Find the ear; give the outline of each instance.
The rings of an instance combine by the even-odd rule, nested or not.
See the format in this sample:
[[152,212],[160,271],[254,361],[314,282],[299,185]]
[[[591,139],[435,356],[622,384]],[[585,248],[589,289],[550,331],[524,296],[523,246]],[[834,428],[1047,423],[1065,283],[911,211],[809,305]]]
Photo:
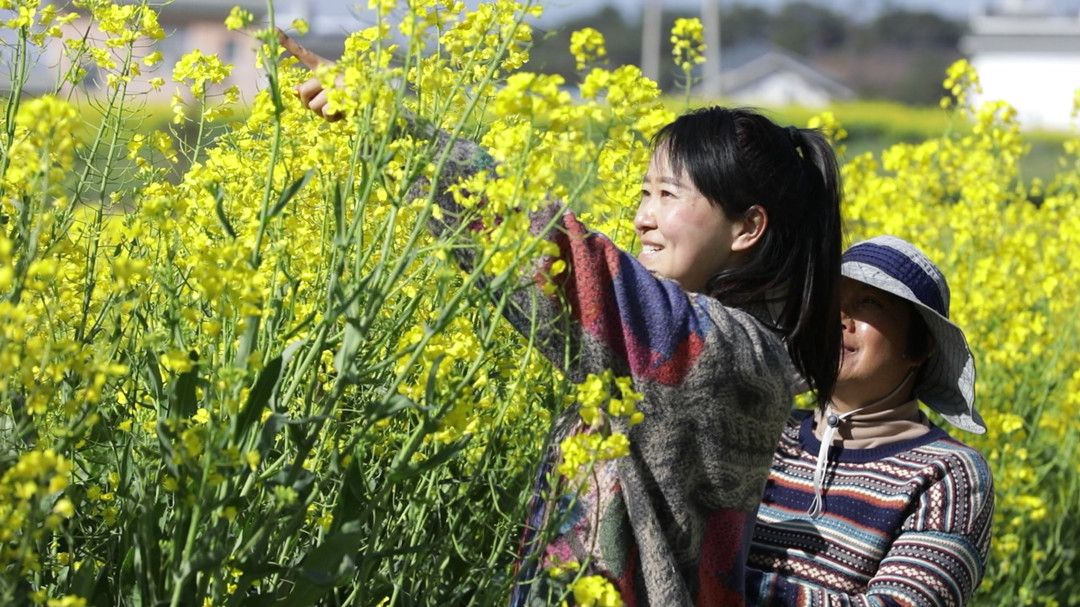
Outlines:
[[937,343],[934,339],[934,334],[927,332],[927,351],[923,353],[915,359],[908,359],[906,354],[900,357],[909,362],[909,366],[913,368],[918,368],[932,356],[933,356],[937,348]]
[[753,248],[763,236],[768,226],[769,220],[767,211],[761,205],[752,205],[744,214],[742,218],[732,223],[733,229],[733,237],[731,247],[732,252],[742,252]]
[[927,361],[930,357],[934,355],[936,351],[936,342],[932,333],[927,333],[927,348],[924,354],[914,361],[912,366],[916,367],[920,366]]

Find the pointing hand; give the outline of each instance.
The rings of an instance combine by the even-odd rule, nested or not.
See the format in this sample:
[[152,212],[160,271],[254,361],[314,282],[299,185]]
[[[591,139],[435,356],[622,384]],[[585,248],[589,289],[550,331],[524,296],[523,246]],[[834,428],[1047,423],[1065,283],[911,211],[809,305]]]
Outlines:
[[[339,112],[328,112],[327,90],[323,88],[319,78],[314,77],[293,88],[303,104],[317,114],[332,122],[339,120],[344,116]],[[289,37],[281,29],[276,29],[279,41],[285,49],[295,56],[299,61],[309,69],[314,70],[322,65],[334,65],[333,61],[326,59],[307,49]]]

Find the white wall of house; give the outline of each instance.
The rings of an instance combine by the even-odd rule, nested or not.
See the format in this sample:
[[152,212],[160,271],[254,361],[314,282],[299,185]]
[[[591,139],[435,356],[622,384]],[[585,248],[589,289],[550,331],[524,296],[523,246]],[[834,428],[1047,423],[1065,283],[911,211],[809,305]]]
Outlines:
[[1016,108],[1023,129],[1065,130],[1075,123],[1071,116],[1076,92],[1080,87],[1080,16],[1053,14],[1022,1],[1006,2],[999,12],[973,15],[970,24],[970,33],[961,40],[960,47],[978,73],[983,91],[981,95],[972,92],[973,101],[1003,100]]
[[1076,91],[1080,88],[1080,53],[999,53],[987,52],[974,57],[971,62],[978,73],[984,93],[976,96],[978,100],[1005,100],[1016,109],[1023,129],[1065,130],[1072,124],[1071,114]]
[[738,102],[771,107],[780,107],[795,105],[806,107],[825,107],[832,101],[830,93],[796,73],[788,71],[779,71],[734,90],[725,90],[725,96]]

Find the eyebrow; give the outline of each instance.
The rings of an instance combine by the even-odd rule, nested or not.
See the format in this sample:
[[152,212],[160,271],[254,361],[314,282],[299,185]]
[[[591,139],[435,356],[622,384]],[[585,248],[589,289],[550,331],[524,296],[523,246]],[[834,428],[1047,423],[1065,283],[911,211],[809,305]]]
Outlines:
[[856,292],[860,296],[868,294],[878,297],[885,304],[889,307],[892,307],[903,301],[904,303],[905,299],[882,289],[858,281],[860,286]]
[[[677,177],[673,176],[666,175],[662,175],[659,180],[661,184],[665,184],[672,185],[680,187],[684,186],[684,181]],[[645,179],[642,180],[645,181]]]

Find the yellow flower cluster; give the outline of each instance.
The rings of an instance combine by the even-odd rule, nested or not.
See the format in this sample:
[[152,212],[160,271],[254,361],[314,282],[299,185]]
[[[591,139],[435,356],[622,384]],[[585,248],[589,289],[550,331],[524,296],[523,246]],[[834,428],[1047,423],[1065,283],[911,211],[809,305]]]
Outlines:
[[673,53],[675,62],[685,74],[689,75],[694,66],[704,63],[705,59],[704,55],[705,45],[703,40],[704,26],[699,18],[677,18],[672,29],[670,40],[673,46]]
[[956,106],[962,114],[968,110],[968,96],[970,92],[981,93],[982,91],[977,72],[971,64],[965,58],[955,62],[948,68],[946,78],[943,84],[949,95],[942,98],[940,104],[943,109]]
[[[643,395],[634,391],[631,377],[614,377],[614,373],[610,369],[600,374],[589,374],[584,382],[576,385],[574,390],[563,398],[567,404],[579,403],[580,407],[580,416],[590,427],[598,427],[604,420],[604,410],[613,417],[626,417],[628,425],[635,425],[643,419],[643,414],[636,409],[636,403],[643,399]],[[615,394],[611,389],[614,383]]]
[[249,11],[239,6],[234,6],[230,11],[224,22],[227,29],[231,30],[238,30],[248,26],[254,21],[254,15]]
[[[62,40],[65,57],[62,80],[75,84],[81,83],[88,73],[84,64],[90,60],[104,76],[107,87],[113,91],[112,103],[122,105],[127,85],[143,71],[141,66],[152,67],[161,61],[162,54],[154,49],[153,41],[165,39],[165,33],[159,24],[157,12],[150,7],[133,3],[120,4],[101,0],[82,0],[71,3],[75,7],[89,12],[93,28],[80,32],[64,29],[79,17],[79,12],[72,11],[58,17],[55,6],[49,3],[39,17],[40,28],[31,38],[39,47],[48,39]],[[152,84],[161,80],[152,78]]]
[[592,28],[585,28],[571,33],[570,51],[575,58],[577,70],[582,70],[589,64],[606,55],[605,41],[603,35],[598,31]]
[[582,577],[574,582],[572,589],[576,604],[582,607],[622,607],[624,604],[619,594],[611,583],[602,576],[596,575]]
[[848,133],[837,119],[833,112],[829,111],[825,111],[810,118],[807,124],[807,128],[818,129],[825,135],[832,145],[838,157],[842,157],[846,152],[846,146],[841,142],[848,137]]
[[565,439],[560,443],[561,461],[557,469],[560,474],[570,479],[576,479],[588,475],[594,463],[623,457],[629,454],[629,442],[625,435],[616,433],[606,437],[602,437],[596,434],[581,433]]
[[28,451],[20,456],[17,462],[0,476],[0,559],[0,570],[14,569],[15,574],[22,575],[41,570],[40,556],[35,549],[19,550],[20,538],[27,536],[38,538],[44,537],[47,531],[55,531],[63,521],[72,517],[76,511],[70,499],[57,496],[70,484],[72,471],[71,462],[51,449]]
[[172,79],[178,83],[188,83],[192,94],[197,98],[203,97],[206,93],[206,85],[212,83],[220,83],[228,77],[232,70],[233,65],[224,63],[215,55],[207,55],[196,49],[184,55],[175,65],[172,74]]
[[[610,369],[600,374],[589,374],[585,381],[576,385],[574,390],[563,398],[567,404],[578,403],[580,416],[587,426],[584,430],[565,439],[560,443],[561,461],[557,469],[560,474],[571,479],[578,478],[589,471],[596,462],[608,461],[629,455],[629,439],[619,429],[640,423],[644,416],[636,407],[636,403],[643,399],[643,395],[634,391],[631,377],[615,377]],[[613,383],[616,390],[611,389]]]

